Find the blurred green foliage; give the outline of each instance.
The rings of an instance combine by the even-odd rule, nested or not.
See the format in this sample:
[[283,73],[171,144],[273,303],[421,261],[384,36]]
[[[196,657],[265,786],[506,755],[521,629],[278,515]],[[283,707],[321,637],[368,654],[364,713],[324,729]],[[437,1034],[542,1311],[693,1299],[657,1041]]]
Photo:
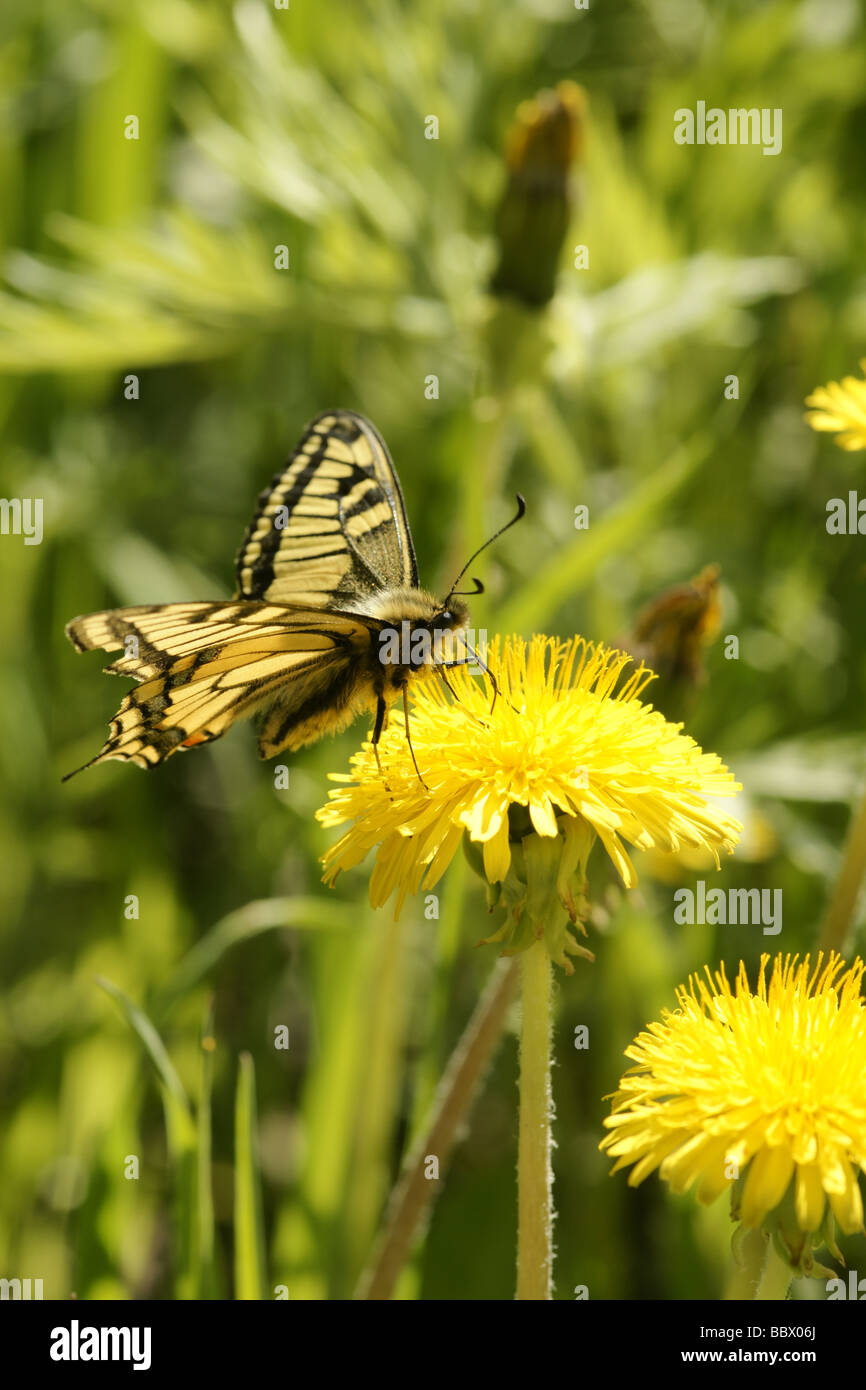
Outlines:
[[[728,1212],[609,1176],[596,1144],[628,1042],[704,961],[755,964],[763,949],[812,949],[864,768],[863,539],[826,534],[825,502],[861,485],[862,462],[802,425],[802,399],[815,385],[854,369],[866,342],[866,47],[861,10],[850,0],[631,0],[582,12],[552,0],[444,0],[435,10],[394,0],[295,0],[286,12],[258,0],[38,0],[0,17],[1,405],[4,495],[45,498],[44,543],[0,538],[2,653],[0,1274],[43,1278],[48,1298],[237,1296],[348,1297],[369,1254],[386,1196],[448,1056],[492,967],[482,892],[456,864],[441,889],[438,921],[415,901],[398,924],[367,909],[364,867],[327,894],[317,878],[324,838],[312,815],[364,729],[291,758],[289,790],[278,792],[246,729],[148,775],[114,763],[61,787],[59,776],[97,751],[121,689],[63,639],[68,618],[107,605],[229,595],[232,557],[260,490],[312,415],[335,404],[363,410],[385,435],[401,473],[425,582],[446,587],[465,556],[527,495],[528,519],[485,558],[475,625],[618,639],[647,599],[717,561],[722,569],[723,633],[739,636],[738,661],[715,645],[687,728],[743,779],[744,844],[717,884],[783,889],[784,930],[673,926],[673,888],[640,864],[641,887],[625,901],[593,857],[597,963],[557,982],[557,1297],[586,1283],[593,1298],[722,1297],[728,1275]],[[508,1032],[399,1295],[406,1298],[511,1298],[515,1255],[515,1044]],[[542,315],[488,297],[505,133],[518,102],[566,78],[587,89],[586,147],[555,297]],[[783,108],[784,151],[676,146],[672,113],[695,103]],[[573,1050],[576,1024],[590,1025],[590,1052]],[[589,269],[571,268],[576,244],[589,247]],[[590,529],[574,530],[577,505],[590,507]],[[128,114],[139,117],[139,140],[123,138]],[[140,377],[139,400],[124,397],[128,374]],[[289,270],[274,269],[276,246],[289,248]],[[439,117],[439,140],[424,139],[428,114]],[[739,400],[723,396],[728,375],[739,377]]]

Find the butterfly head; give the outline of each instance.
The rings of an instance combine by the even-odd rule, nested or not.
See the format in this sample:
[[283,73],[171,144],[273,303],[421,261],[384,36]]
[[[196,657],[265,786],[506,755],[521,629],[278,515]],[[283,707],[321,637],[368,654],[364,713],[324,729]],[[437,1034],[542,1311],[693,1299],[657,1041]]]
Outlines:
[[410,623],[412,636],[409,651],[409,666],[417,670],[425,666],[446,664],[459,655],[452,636],[466,628],[469,617],[469,607],[459,597],[453,596],[446,600],[435,604],[435,611],[428,617]]
[[456,631],[466,626],[469,616],[469,609],[467,604],[457,597],[453,596],[439,605],[437,611],[430,620],[430,629],[440,629],[444,631]]
[[437,610],[425,625],[430,633],[434,656],[434,664],[441,664],[441,652],[443,648],[451,654],[451,660],[455,654],[452,634],[459,633],[466,628],[469,618],[469,609],[467,604],[459,597],[453,595],[436,606]]
[[468,605],[455,594],[442,601],[422,590],[406,588],[378,596],[375,615],[383,625],[380,629],[378,643],[378,663],[388,673],[387,685],[401,686],[410,672],[449,663],[461,655],[453,636],[465,628],[469,617]]

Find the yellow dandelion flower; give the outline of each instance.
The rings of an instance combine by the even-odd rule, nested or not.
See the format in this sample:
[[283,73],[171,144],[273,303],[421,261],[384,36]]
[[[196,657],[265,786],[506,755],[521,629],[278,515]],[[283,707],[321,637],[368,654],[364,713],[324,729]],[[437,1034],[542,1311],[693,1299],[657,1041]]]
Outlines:
[[[501,692],[491,708],[489,684],[460,666],[448,671],[454,697],[433,675],[412,685],[411,737],[424,785],[416,774],[401,721],[394,719],[379,744],[384,779],[368,742],[352,759],[350,776],[332,775],[341,784],[317,815],[326,826],[352,824],[324,857],[326,883],[377,850],[369,897],[376,907],[395,894],[398,913],[408,893],[432,889],[464,840],[480,871],[513,916],[496,938],[510,951],[525,949],[542,932],[537,923],[549,917],[552,894],[575,922],[585,913],[585,864],[597,835],[628,888],[637,880],[624,844],[673,851],[685,846],[710,849],[718,866],[719,850],[731,851],[742,827],[710,803],[709,797],[733,795],[739,787],[717,756],[703,752],[693,740],[638,698],[653,674],[641,666],[619,683],[630,656],[576,638],[567,642],[536,635],[529,644],[517,637],[493,641],[486,660]],[[551,955],[569,970],[563,951],[577,950],[563,923],[546,935]]]
[[617,1160],[612,1172],[631,1165],[629,1183],[636,1186],[655,1170],[679,1193],[697,1185],[697,1200],[707,1204],[731,1187],[734,1217],[750,1228],[764,1225],[778,1237],[789,1260],[806,1268],[825,1216],[825,1202],[846,1234],[862,1230],[864,1217],[857,1171],[866,1169],[866,1003],[859,993],[865,964],[858,958],[848,969],[835,953],[823,964],[777,954],[767,983],[768,956],[762,957],[756,993],[752,993],[742,962],[733,991],[722,967],[713,975],[695,976],[677,990],[677,1011],[666,1011],[625,1052],[637,1065],[622,1077],[601,1147]]
[[[848,376],[839,383],[830,381],[826,387],[818,387],[804,402],[814,408],[803,417],[814,430],[838,432],[837,446],[849,451],[866,449],[866,381]],[[866,359],[862,359],[859,365],[866,376]]]

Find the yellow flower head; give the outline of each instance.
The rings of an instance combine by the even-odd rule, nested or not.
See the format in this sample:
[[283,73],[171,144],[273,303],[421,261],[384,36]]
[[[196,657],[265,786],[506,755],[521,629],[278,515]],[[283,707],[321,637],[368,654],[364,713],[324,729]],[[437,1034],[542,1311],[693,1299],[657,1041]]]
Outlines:
[[[866,449],[866,381],[847,376],[840,383],[831,382],[825,387],[818,387],[804,402],[814,408],[803,417],[817,431],[839,432],[836,442],[839,447],[849,451]],[[861,371],[866,375],[866,358],[860,362]]]
[[722,967],[715,975],[695,976],[677,991],[678,1008],[640,1034],[625,1052],[637,1065],[622,1077],[601,1147],[618,1160],[612,1172],[633,1164],[628,1183],[637,1185],[656,1168],[678,1193],[698,1184],[697,1199],[706,1204],[733,1186],[734,1215],[748,1228],[766,1224],[780,1240],[791,1262],[808,1267],[809,1252],[825,1216],[825,1200],[845,1233],[861,1230],[864,1219],[857,1170],[866,1170],[866,1003],[859,993],[865,964],[859,958],[843,974],[844,962],[834,953],[826,964],[777,955],[767,984],[768,956],[762,956],[757,991],[752,994],[742,962],[733,991]]
[[[401,721],[393,718],[379,745],[384,780],[369,742],[352,759],[352,776],[333,776],[343,784],[317,814],[324,825],[352,824],[324,857],[326,882],[379,847],[369,890],[376,907],[396,892],[398,913],[408,893],[433,888],[466,835],[489,884],[501,884],[504,898],[519,918],[527,899],[534,918],[542,881],[552,884],[573,921],[585,886],[584,865],[596,833],[628,888],[637,880],[623,843],[672,851],[684,846],[707,847],[715,856],[734,847],[741,825],[708,802],[708,796],[732,796],[739,786],[717,757],[707,753],[638,697],[653,674],[641,666],[616,689],[630,656],[576,638],[567,642],[536,635],[529,644],[519,637],[493,641],[486,660],[501,692],[491,708],[489,684],[460,665],[447,672],[456,699],[434,675],[412,685],[411,739],[425,786],[417,778]],[[530,943],[531,939],[506,942],[514,950]],[[551,953],[564,964],[560,943]]]

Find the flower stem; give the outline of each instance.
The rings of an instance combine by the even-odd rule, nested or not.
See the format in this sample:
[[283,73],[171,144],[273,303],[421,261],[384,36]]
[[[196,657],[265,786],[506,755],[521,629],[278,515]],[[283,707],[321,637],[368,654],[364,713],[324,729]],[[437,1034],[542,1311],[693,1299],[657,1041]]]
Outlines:
[[779,1255],[773,1241],[763,1229],[755,1228],[744,1232],[742,1240],[737,1243],[735,1236],[736,1263],[725,1293],[725,1300],[755,1300],[760,1301],[785,1300],[790,1282],[794,1276],[789,1264]]
[[849,930],[866,869],[866,793],[852,822],[846,842],[840,872],[822,924],[819,942],[820,948],[826,952],[834,949],[842,953]]
[[522,954],[522,1013],[519,1092],[520,1100],[518,1155],[518,1245],[517,1300],[547,1300],[552,1298],[552,1208],[550,1039],[551,1033],[551,964],[544,942],[540,940]]
[[421,1133],[406,1162],[402,1176],[392,1196],[382,1234],[371,1263],[361,1279],[355,1297],[360,1299],[389,1300],[440,1184],[429,1180],[428,1161],[431,1155],[438,1157],[441,1177],[482,1080],[500,1041],[508,1010],[515,994],[518,970],[515,961],[499,962],[450,1060],[437,1093],[429,1125]]
[[759,1285],[754,1298],[759,1301],[782,1301],[786,1299],[793,1274],[790,1266],[777,1252],[773,1240],[769,1238],[765,1264]]

